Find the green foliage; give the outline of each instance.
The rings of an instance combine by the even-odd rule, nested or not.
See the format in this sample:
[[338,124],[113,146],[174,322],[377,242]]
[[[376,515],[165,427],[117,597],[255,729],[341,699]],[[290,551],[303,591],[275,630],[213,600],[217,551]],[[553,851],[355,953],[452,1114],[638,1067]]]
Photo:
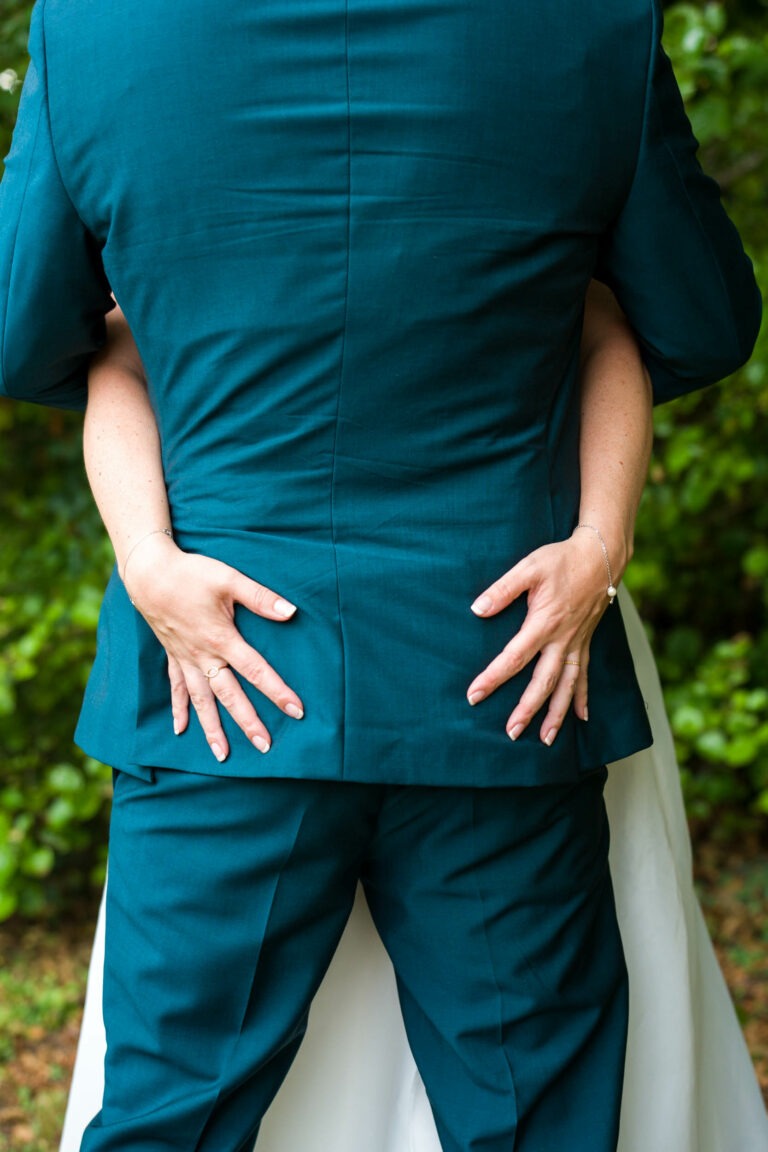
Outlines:
[[0,1065],[13,1059],[15,1048],[14,1039],[32,1029],[40,1029],[47,1033],[61,1029],[72,1017],[76,1017],[82,1001],[82,984],[78,981],[70,980],[62,986],[59,973],[55,971],[36,972],[34,976],[16,969],[0,971],[0,1060]]
[[26,0],[3,0],[2,11],[0,11],[0,154],[6,155],[16,111],[21,80],[26,69],[27,56],[26,50],[30,5]]
[[78,462],[79,419],[5,403],[0,408],[0,431],[5,449],[0,467],[0,514],[4,528],[0,570],[0,723],[4,767],[0,779],[0,920],[17,910],[30,916],[102,879],[107,834],[106,817],[110,786],[110,771],[79,753],[71,744],[73,721],[93,652],[98,609],[111,557]]
[[[656,410],[656,453],[638,524],[636,553],[627,578],[649,627],[666,690],[690,813],[732,827],[768,814],[768,710],[764,670],[768,662],[768,491],[764,423],[768,408],[768,330],[764,331],[751,365],[728,382]],[[0,513],[3,529],[0,563],[0,740],[4,755],[0,791],[0,920],[16,911],[32,916],[53,908],[86,885],[102,880],[110,784],[109,771],[75,751],[71,742],[73,719],[93,652],[95,619],[111,556],[86,487],[80,462],[79,418],[0,402]],[[666,39],[702,149],[703,164],[718,178],[764,283],[768,280],[768,216],[764,197],[768,174],[768,43],[765,0],[673,5],[666,10]],[[5,0],[0,17],[0,155],[7,151],[22,76],[30,4],[25,0]]]
[[[627,578],[649,628],[666,693],[690,814],[729,829],[768,814],[768,700],[765,671],[768,648],[768,457],[764,422],[768,411],[768,327],[766,323],[749,366],[725,383],[656,409],[654,459],[639,518],[635,556]],[[768,281],[768,217],[765,212],[768,171],[768,34],[757,4],[676,4],[666,11],[665,38],[701,148],[702,163],[719,181],[729,210],[741,230],[763,287]]]
[[0,1152],[47,1152],[58,1147],[74,1055],[74,1040],[79,1022],[88,967],[88,955],[94,929],[90,901],[83,910],[89,912],[82,921],[69,915],[64,920],[38,924],[0,925]]

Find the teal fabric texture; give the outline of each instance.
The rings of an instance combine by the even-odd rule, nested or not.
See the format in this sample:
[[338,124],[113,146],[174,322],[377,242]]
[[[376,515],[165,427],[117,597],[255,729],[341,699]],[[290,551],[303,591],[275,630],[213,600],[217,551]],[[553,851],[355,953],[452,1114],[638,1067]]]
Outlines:
[[[309,1007],[345,927],[359,876],[376,926],[394,964],[407,1035],[427,1087],[443,1152],[614,1152],[618,1133],[628,1013],[627,976],[607,859],[609,832],[602,796],[606,769],[578,782],[535,788],[465,788],[376,785],[322,780],[222,778],[160,768],[153,784],[118,772],[111,817],[104,998],[107,1045],[103,1107],[85,1131],[80,1152],[251,1152],[261,1118],[291,1064],[304,1035]],[[344,1082],[339,1080],[338,1107],[344,1108]],[[334,1060],[334,1038],[328,1039],[327,1059]],[[304,1114],[312,1125],[312,1100]],[[372,1131],[371,1147],[383,1147]]]
[[74,408],[85,406],[88,357],[102,342],[111,289],[127,316],[144,361],[159,426],[174,529],[180,546],[224,560],[298,604],[294,620],[278,625],[243,611],[237,625],[305,700],[305,720],[292,721],[248,687],[274,741],[263,757],[225,716],[232,753],[217,765],[196,722],[182,738],[173,736],[164,653],[115,574],[107,589],[77,740],[91,755],[149,778],[152,765],[237,776],[275,775],[397,783],[492,785],[568,781],[648,745],[652,737],[617,603],[607,610],[591,642],[589,723],[570,715],[551,749],[540,742],[537,722],[513,745],[504,723],[530,678],[533,664],[474,709],[464,699],[468,684],[521,626],[524,602],[484,621],[469,611],[474,597],[530,550],[570,535],[578,514],[579,344],[585,294],[593,276],[610,284],[638,336],[659,404],[719,380],[748,359],[762,310],[752,268],[713,181],[705,175],[661,38],[660,5],[654,0],[566,4],[559,0],[274,0],[217,4],[211,0],[37,0],[30,39],[31,64],[0,195],[0,390],[19,399]]

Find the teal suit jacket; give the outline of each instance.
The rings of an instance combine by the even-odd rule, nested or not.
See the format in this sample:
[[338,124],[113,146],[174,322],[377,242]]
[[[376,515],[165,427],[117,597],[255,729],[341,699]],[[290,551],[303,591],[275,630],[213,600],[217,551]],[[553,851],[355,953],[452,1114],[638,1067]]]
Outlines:
[[240,612],[237,625],[303,697],[307,717],[296,723],[250,689],[275,741],[264,758],[226,718],[232,753],[224,766],[215,762],[196,723],[181,739],[172,734],[164,653],[114,575],[108,587],[77,739],[89,753],[144,774],[153,764],[215,773],[451,784],[528,784],[570,779],[648,745],[652,738],[617,604],[605,612],[591,645],[589,723],[569,716],[553,748],[542,745],[536,723],[513,745],[504,723],[531,675],[533,664],[475,709],[466,704],[465,687],[521,626],[526,604],[516,603],[493,620],[476,619],[468,607],[478,593],[531,549],[571,534],[578,511],[578,355],[585,291],[595,275],[611,285],[639,337],[658,404],[718,380],[746,361],[756,336],[761,306],[751,267],[712,181],[703,174],[670,65],[660,45],[661,15],[657,0],[471,0],[187,0],[37,0],[30,39],[31,62],[0,198],[0,307],[3,393],[44,404],[83,408],[89,356],[103,341],[111,287],[126,313],[148,371],[176,536],[183,547],[219,557],[292,599],[300,610],[288,625]]

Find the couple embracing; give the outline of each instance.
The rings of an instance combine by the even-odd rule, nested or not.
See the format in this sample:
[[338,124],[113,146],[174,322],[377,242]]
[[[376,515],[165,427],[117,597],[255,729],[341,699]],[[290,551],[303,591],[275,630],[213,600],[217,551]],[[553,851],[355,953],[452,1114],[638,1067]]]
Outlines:
[[628,560],[651,445],[651,407],[721,379],[750,356],[761,309],[751,267],[712,181],[703,174],[662,40],[658,0],[579,4],[449,0],[237,0],[223,8],[209,0],[37,0],[30,39],[31,62],[0,196],[1,390],[20,399],[85,410],[86,467],[118,560],[103,603],[96,657],[76,735],[83,748],[114,766],[103,994],[107,1044],[103,1101],[82,1135],[81,1152],[244,1152],[271,1139],[261,1123],[301,1047],[311,1003],[331,963],[360,888],[392,965],[408,1044],[442,1152],[613,1152],[618,1145],[630,991],[608,860],[607,766],[654,743],[616,592]]

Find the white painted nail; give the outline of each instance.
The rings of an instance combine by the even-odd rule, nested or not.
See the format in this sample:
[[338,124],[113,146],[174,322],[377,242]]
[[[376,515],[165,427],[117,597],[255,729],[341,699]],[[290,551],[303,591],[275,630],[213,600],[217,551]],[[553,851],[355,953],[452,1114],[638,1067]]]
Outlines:
[[551,728],[546,735],[544,742],[550,747],[554,741],[554,740],[557,735],[557,728]]
[[486,694],[481,690],[475,690],[468,696],[468,700],[470,705],[474,705],[484,699]]
[[486,595],[481,595],[471,606],[471,610],[478,615],[482,615],[489,611],[493,607],[493,602],[490,596]]
[[508,734],[514,742],[519,736],[524,729],[524,725],[518,722],[512,729],[508,731]]
[[296,610],[296,606],[281,598],[279,598],[274,602],[273,607],[274,611],[286,618],[292,616]]
[[286,705],[285,710],[286,713],[293,718],[299,720],[303,718],[304,714],[303,709],[294,703],[291,702]]
[[226,757],[224,753],[219,744],[215,742],[211,744],[211,749],[215,757],[220,763],[224,761]]
[[267,753],[271,746],[268,740],[261,736],[255,736],[252,741],[255,747],[262,753]]

